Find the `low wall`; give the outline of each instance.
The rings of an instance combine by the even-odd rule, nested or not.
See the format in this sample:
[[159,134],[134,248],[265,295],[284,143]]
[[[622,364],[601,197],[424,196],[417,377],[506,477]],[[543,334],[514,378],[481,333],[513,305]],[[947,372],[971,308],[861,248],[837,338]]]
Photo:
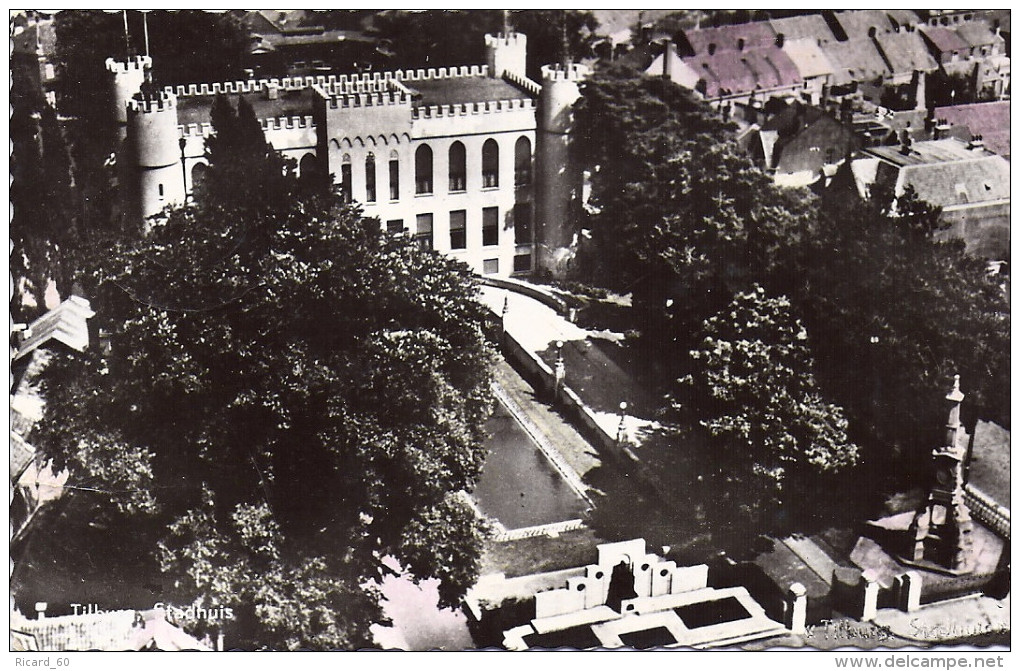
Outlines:
[[612,458],[626,469],[631,471],[663,498],[668,498],[668,492],[628,446],[617,441],[617,437],[607,432],[598,422],[595,414],[574,391],[564,384],[556,394],[555,373],[542,359],[522,346],[512,335],[500,329],[497,317],[495,332],[500,339],[500,347],[504,357],[535,387],[536,392],[555,402],[575,427],[598,451],[602,456]]
[[571,311],[565,300],[544,288],[515,280],[488,276],[478,276],[477,278],[482,284],[515,292],[529,297],[549,307],[561,315],[570,316]]
[[1010,541],[1010,511],[999,505],[989,496],[972,485],[968,483],[965,487],[965,501],[972,515],[984,524],[995,533],[1006,540]]

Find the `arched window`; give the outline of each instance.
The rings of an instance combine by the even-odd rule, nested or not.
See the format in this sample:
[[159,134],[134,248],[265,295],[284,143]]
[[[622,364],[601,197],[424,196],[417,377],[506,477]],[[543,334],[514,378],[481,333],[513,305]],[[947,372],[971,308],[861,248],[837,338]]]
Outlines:
[[451,192],[462,191],[466,190],[466,153],[465,146],[460,141],[456,141],[450,146],[449,153],[449,189]]
[[390,200],[399,200],[399,159],[396,150],[390,152],[389,165],[389,186]]
[[299,177],[303,180],[309,180],[314,178],[317,171],[316,158],[312,153],[307,153],[301,159],[299,165]]
[[483,187],[487,188],[492,187],[498,187],[499,183],[499,164],[498,145],[496,141],[490,138],[483,143],[482,152],[482,167]]
[[367,156],[365,162],[366,203],[371,203],[375,202],[377,197],[376,188],[376,167],[374,154],[370,152]]
[[192,197],[197,200],[202,198],[205,193],[205,183],[208,170],[208,166],[204,163],[196,163],[191,170],[191,177]]
[[351,159],[348,154],[344,154],[341,163],[341,191],[343,199],[348,202],[352,200],[352,189],[351,182],[352,178],[351,163]]
[[515,185],[520,186],[531,184],[531,143],[528,137],[522,136],[517,141],[515,147]]
[[417,148],[415,155],[415,194],[429,194],[433,192],[433,154],[431,148],[427,145],[422,144]]

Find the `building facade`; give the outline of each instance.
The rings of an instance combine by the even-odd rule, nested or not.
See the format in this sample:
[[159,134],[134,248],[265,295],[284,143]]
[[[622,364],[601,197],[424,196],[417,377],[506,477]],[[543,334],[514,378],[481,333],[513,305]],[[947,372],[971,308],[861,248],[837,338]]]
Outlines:
[[476,273],[503,276],[544,270],[559,275],[569,266],[574,238],[573,213],[580,195],[580,175],[568,163],[573,111],[586,70],[580,65],[543,67],[541,84],[525,77],[527,42],[524,34],[486,35],[487,64],[462,67],[203,84],[166,88],[149,97],[140,92],[150,58],[107,62],[118,118],[125,126],[124,202],[131,217],[142,221],[190,198],[206,171],[205,140],[213,131],[209,114],[216,94],[245,97],[260,119],[268,141],[285,156],[297,160],[300,173],[330,174],[346,197],[362,204],[366,216],[377,217],[388,232],[414,236],[422,245],[462,260]]

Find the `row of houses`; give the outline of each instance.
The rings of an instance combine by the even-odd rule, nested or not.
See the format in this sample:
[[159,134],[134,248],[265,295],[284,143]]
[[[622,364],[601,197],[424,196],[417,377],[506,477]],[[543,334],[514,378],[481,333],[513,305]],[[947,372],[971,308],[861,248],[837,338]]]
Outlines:
[[924,23],[916,12],[908,10],[857,10],[803,15],[741,24],[683,30],[666,38],[665,48],[636,48],[635,55],[648,74],[668,74],[676,83],[695,91],[721,110],[763,101],[772,96],[791,96],[815,104],[825,99],[855,94],[878,103],[884,87],[911,83],[915,72],[973,76],[974,90],[996,98],[1010,95],[1010,72],[1008,50],[1009,17],[980,12],[960,13],[945,25]]

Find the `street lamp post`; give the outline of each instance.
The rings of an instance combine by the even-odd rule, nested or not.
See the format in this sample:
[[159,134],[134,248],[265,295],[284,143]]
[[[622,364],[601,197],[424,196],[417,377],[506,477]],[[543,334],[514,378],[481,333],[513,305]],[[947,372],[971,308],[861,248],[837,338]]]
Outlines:
[[183,204],[186,204],[188,200],[187,178],[185,150],[187,143],[186,138],[182,137],[179,140],[179,144],[181,155],[182,176],[183,198]]
[[623,445],[626,439],[626,428],[625,423],[626,411],[628,404],[624,401],[619,404],[620,416],[620,420],[618,425],[616,441],[619,446]]
[[556,343],[557,351],[557,358],[554,369],[555,380],[554,385],[554,401],[559,401],[561,392],[565,379],[565,365],[563,357],[563,341],[559,339]]

